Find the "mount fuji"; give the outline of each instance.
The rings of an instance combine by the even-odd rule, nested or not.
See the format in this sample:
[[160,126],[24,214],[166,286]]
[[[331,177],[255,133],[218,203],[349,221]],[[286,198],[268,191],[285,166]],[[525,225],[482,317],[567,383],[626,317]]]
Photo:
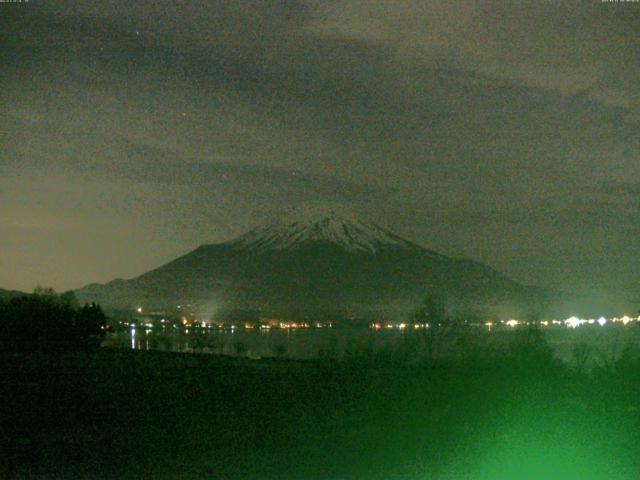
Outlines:
[[389,246],[409,248],[415,246],[409,242],[387,231],[372,223],[362,221],[354,216],[347,213],[339,213],[335,210],[319,211],[307,209],[298,215],[283,216],[275,222],[255,228],[243,235],[230,242],[237,247],[263,251],[270,250],[297,250],[315,242],[325,242],[340,247],[349,252],[364,252],[374,254],[379,250]]
[[427,294],[435,292],[446,300],[450,308],[463,310],[486,309],[505,311],[521,310],[536,293],[536,289],[518,284],[491,268],[473,261],[447,257],[402,238],[374,224],[335,210],[306,210],[301,213],[285,216],[274,222],[257,227],[238,237],[224,243],[204,245],[160,267],[129,280],[118,279],[105,284],[91,284],[75,292],[81,300],[98,302],[106,307],[131,309],[138,305],[158,309],[169,309],[181,304],[192,304],[203,313],[258,312],[262,315],[305,316],[341,315],[345,318],[357,316],[402,316],[413,310]]

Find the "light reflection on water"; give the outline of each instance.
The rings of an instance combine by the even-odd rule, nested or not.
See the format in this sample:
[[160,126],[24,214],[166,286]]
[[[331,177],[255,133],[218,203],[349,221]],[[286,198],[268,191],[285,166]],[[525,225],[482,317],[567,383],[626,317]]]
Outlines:
[[[361,328],[305,329],[291,330],[287,329],[249,330],[237,328],[232,330],[192,330],[188,333],[173,330],[157,331],[137,329],[133,328],[129,331],[109,334],[103,343],[104,347],[143,350],[154,350],[193,353],[203,353],[254,358],[277,357],[304,359],[326,358],[341,359],[350,354],[359,355],[386,350],[411,349],[420,354],[420,332],[391,330],[376,330]],[[545,330],[545,337],[558,358],[570,362],[575,361],[576,346],[586,347],[591,353],[592,361],[618,359],[627,346],[640,348],[640,328],[620,327],[598,328],[580,330],[557,328]],[[504,346],[514,335],[514,330],[496,331],[477,330],[466,332],[473,343],[496,348]],[[443,345],[455,354],[463,335],[457,334],[445,340]]]
[[154,350],[178,352],[190,352],[245,356],[255,358],[284,356],[305,359],[324,357],[339,358],[349,351],[355,351],[373,348],[380,349],[402,341],[402,336],[386,331],[385,335],[366,329],[346,329],[309,329],[291,330],[287,329],[255,330],[236,329],[181,332],[169,331],[156,331],[133,329],[127,332],[110,333],[104,341],[103,346],[113,348],[129,348],[137,350]]

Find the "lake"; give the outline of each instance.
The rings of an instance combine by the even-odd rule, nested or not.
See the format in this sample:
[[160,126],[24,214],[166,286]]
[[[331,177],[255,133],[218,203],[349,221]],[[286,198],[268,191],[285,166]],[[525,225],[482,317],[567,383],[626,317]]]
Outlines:
[[[139,327],[124,332],[110,333],[103,343],[104,347],[113,348],[213,354],[254,358],[279,357],[297,359],[329,358],[339,360],[349,355],[357,356],[388,351],[408,351],[418,359],[425,354],[425,331],[408,329],[325,328],[273,329],[268,330],[239,328],[229,329],[193,329],[186,331],[147,329]],[[541,328],[545,338],[558,358],[571,363],[603,364],[618,359],[627,347],[640,348],[640,324],[625,325],[590,325],[577,328],[568,328],[561,326]],[[491,330],[481,327],[465,327],[454,332],[443,333],[437,340],[439,350],[443,353],[462,355],[475,348],[506,348],[520,328],[500,328]]]

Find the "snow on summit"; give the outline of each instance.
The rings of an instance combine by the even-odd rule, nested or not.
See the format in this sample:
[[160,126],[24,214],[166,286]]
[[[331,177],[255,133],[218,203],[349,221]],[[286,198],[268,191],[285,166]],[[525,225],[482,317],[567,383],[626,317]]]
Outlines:
[[328,209],[305,208],[301,211],[283,216],[275,222],[255,228],[243,235],[230,242],[233,245],[248,248],[278,250],[295,249],[309,242],[318,241],[329,242],[340,246],[349,251],[362,251],[374,253],[382,246],[400,246],[409,247],[414,245],[372,223],[361,220],[348,212],[341,212],[334,208]]

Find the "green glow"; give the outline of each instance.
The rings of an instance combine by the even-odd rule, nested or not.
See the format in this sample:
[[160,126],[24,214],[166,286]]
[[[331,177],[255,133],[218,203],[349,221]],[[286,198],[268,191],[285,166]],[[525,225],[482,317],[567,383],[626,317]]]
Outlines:
[[495,423],[475,432],[475,438],[464,442],[444,477],[448,480],[627,480],[637,479],[628,447],[615,429],[596,415],[586,415],[577,402],[574,416],[565,411],[559,414],[553,400],[539,403],[527,401],[527,406],[506,406],[498,407],[503,414]]
[[551,444],[546,446],[531,444],[527,442],[515,442],[510,445],[504,446],[484,464],[479,475],[479,479],[494,480],[536,480],[547,479],[570,480],[594,480],[615,478],[607,473],[606,463],[601,456],[594,457],[591,451],[582,451],[572,446]]

